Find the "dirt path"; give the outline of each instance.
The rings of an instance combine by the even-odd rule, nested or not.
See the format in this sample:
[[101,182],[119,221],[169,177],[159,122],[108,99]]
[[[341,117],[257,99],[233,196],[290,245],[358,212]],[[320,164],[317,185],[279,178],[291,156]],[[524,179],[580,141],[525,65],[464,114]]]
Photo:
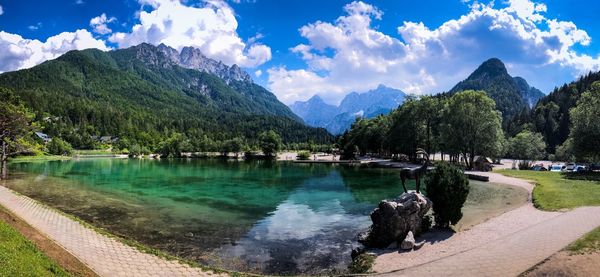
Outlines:
[[[465,276],[480,275],[491,276],[495,275],[504,276],[517,275],[547,258],[584,234],[592,230],[600,224],[600,207],[593,207],[581,208],[565,213],[538,211],[529,200],[526,205],[489,220],[466,231],[454,234],[446,232],[431,233],[420,239],[427,242],[421,250],[401,253],[395,252],[382,254],[377,258],[373,269],[377,272],[391,272],[395,275],[406,275],[419,276],[424,275]],[[533,186],[526,181],[493,173],[477,173],[490,176],[490,182],[501,183],[523,187],[531,193]]]

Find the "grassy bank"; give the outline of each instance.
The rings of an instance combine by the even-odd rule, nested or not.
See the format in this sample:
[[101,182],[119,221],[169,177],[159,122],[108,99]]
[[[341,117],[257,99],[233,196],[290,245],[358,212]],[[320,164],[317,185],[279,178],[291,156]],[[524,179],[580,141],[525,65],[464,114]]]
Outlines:
[[38,155],[36,156],[21,156],[9,159],[9,163],[31,162],[36,162],[38,161],[43,162],[47,161],[64,160],[68,160],[72,158],[73,157],[67,156],[47,155]]
[[600,182],[593,181],[566,179],[561,173],[555,172],[547,172],[512,170],[500,170],[495,172],[508,176],[535,181],[536,185],[533,191],[533,201],[536,207],[543,210],[555,211],[574,208],[584,206],[595,206],[600,205]]
[[0,220],[0,276],[70,276],[62,268],[52,261],[35,246],[35,245],[6,223]]

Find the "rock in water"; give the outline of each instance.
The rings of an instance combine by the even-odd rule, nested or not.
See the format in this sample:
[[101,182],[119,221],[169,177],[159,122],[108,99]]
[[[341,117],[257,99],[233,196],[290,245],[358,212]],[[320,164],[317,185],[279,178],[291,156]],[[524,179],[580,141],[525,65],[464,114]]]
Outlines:
[[412,231],[409,231],[407,235],[400,245],[400,248],[403,250],[412,250],[415,245],[415,239]]
[[[371,213],[371,218],[373,223],[367,236],[359,241],[368,247],[383,248],[394,242],[403,242],[410,231],[415,235],[420,235],[423,218],[432,207],[432,202],[422,194],[412,191],[407,193],[403,193],[399,198],[392,200],[384,200],[379,203],[378,207]],[[414,236],[413,238],[413,247],[414,245]]]

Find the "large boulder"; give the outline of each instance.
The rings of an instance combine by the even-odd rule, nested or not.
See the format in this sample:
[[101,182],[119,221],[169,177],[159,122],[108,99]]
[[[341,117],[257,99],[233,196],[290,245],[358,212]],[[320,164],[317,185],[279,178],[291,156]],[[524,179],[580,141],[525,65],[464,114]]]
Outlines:
[[395,200],[382,200],[377,207],[371,214],[372,225],[368,233],[360,239],[361,243],[370,248],[383,248],[388,246],[393,243],[401,244],[410,232],[416,236],[420,235],[423,224],[423,219],[432,206],[432,202],[422,194],[413,191],[403,194]]

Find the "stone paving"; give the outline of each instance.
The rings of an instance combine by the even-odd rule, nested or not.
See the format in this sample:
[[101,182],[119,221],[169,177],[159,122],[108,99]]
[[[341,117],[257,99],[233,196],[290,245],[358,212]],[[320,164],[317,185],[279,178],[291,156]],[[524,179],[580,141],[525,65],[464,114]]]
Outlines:
[[600,225],[600,207],[583,207],[563,214],[523,230],[467,251],[422,265],[394,272],[380,274],[386,276],[517,276],[565,247],[573,241]]
[[216,276],[216,274],[174,261],[170,261],[150,254],[143,253],[136,249],[114,239],[100,234],[65,216],[25,196],[18,195],[6,187],[0,186],[0,204],[60,245],[79,259],[100,276]]
[[[413,266],[383,273],[376,275],[391,276],[517,276],[551,256],[587,233],[600,226],[600,207],[582,207],[567,212],[549,216],[541,221],[479,245],[475,245],[469,249]],[[531,191],[522,180],[506,177],[493,173],[485,173],[497,182],[510,183],[524,187]],[[545,216],[542,211],[531,208],[533,216]],[[397,254],[396,259],[403,256]],[[387,263],[394,263],[390,259]]]

